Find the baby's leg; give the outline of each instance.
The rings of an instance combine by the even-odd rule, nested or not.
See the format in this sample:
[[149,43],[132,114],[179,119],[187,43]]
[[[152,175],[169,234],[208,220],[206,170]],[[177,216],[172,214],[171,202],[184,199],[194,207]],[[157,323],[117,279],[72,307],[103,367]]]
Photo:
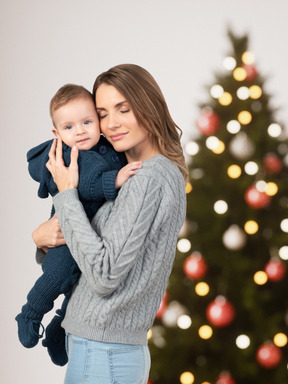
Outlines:
[[49,312],[53,308],[55,299],[62,293],[67,294],[71,289],[79,277],[79,270],[77,265],[71,255],[67,246],[63,246],[50,249],[44,259],[42,265],[43,273],[36,282],[34,286],[27,295],[27,303],[23,306],[20,314],[15,318],[18,323],[18,334],[20,342],[27,348],[32,348],[37,344],[43,333],[39,335],[39,331],[42,319],[45,313]]

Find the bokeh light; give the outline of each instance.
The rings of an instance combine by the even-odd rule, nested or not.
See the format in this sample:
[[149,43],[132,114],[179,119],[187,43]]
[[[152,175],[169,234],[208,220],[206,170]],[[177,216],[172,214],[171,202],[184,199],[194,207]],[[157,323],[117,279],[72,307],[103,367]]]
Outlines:
[[238,120],[242,125],[246,125],[250,124],[250,123],[252,120],[252,116],[250,112],[248,111],[241,111],[238,115]]
[[256,221],[252,220],[248,220],[244,225],[244,229],[247,234],[252,235],[256,233],[257,233],[257,232],[259,228],[258,223]]
[[208,325],[204,325],[199,328],[198,333],[200,337],[201,338],[205,340],[207,340],[212,337],[213,333],[213,332],[212,328]]
[[268,130],[267,130],[269,135],[272,137],[276,138],[280,136],[282,132],[282,129],[280,125],[276,123],[273,123],[269,125]]
[[286,334],[282,333],[278,333],[274,336],[273,340],[274,344],[279,347],[284,347],[287,343],[288,340]]
[[250,65],[254,63],[255,61],[255,56],[252,52],[248,51],[245,51],[242,55],[242,62],[247,65]]
[[193,156],[196,155],[199,151],[199,147],[198,143],[195,142],[195,141],[192,141],[188,142],[185,146],[185,150],[186,154],[191,155],[189,156]]
[[209,293],[210,289],[209,285],[205,282],[201,282],[197,283],[195,287],[195,291],[198,296],[205,296]]
[[183,384],[193,384],[194,382],[194,375],[190,372],[183,372],[180,377],[180,383]]
[[227,170],[227,173],[230,178],[235,179],[239,178],[241,176],[242,172],[241,168],[239,168],[241,167],[235,164],[234,164],[230,166],[229,166]]
[[238,68],[235,68],[233,72],[233,76],[235,80],[241,82],[239,81],[244,81],[246,78],[247,74],[245,69],[241,67],[236,67]]
[[228,56],[230,57],[226,57],[223,61],[223,65],[226,70],[233,70],[236,66],[236,61],[234,57]]
[[245,172],[249,175],[254,175],[258,172],[259,168],[257,164],[258,163],[252,162],[254,161],[250,161],[246,163],[244,167]]
[[188,252],[191,248],[191,242],[187,239],[183,238],[179,240],[177,244],[177,248],[180,252],[184,253]]
[[250,345],[250,339],[247,335],[241,334],[243,335],[239,335],[236,339],[236,344],[239,349],[245,349],[249,347]]
[[224,91],[223,87],[220,85],[216,84],[212,86],[210,90],[210,93],[213,98],[217,99],[221,97],[223,95]]
[[262,95],[262,91],[261,87],[260,87],[257,85],[252,85],[249,89],[250,98],[253,99],[259,99]]
[[228,205],[224,200],[219,200],[215,202],[214,207],[214,211],[219,214],[224,214],[226,211],[227,213]]
[[230,105],[231,104],[233,99],[231,94],[229,92],[225,92],[219,97],[218,101],[221,105],[226,106]]
[[235,134],[239,132],[241,128],[241,126],[239,122],[240,121],[234,120],[232,120],[227,123],[227,127],[226,127],[228,132],[232,134]]
[[187,329],[191,326],[192,322],[192,320],[190,316],[186,315],[182,315],[178,318],[177,323],[178,327],[182,329]]
[[258,285],[263,285],[268,281],[268,277],[266,273],[263,271],[257,271],[254,275],[254,282]]

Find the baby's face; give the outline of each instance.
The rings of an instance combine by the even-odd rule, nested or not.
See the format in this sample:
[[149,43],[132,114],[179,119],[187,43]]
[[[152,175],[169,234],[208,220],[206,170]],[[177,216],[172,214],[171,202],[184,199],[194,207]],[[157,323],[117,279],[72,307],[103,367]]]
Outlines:
[[53,119],[56,129],[51,130],[57,137],[57,133],[65,144],[72,148],[75,144],[79,150],[89,150],[98,143],[100,136],[99,120],[96,112],[95,105],[91,99],[87,98],[80,98],[68,102],[68,103],[53,112]]

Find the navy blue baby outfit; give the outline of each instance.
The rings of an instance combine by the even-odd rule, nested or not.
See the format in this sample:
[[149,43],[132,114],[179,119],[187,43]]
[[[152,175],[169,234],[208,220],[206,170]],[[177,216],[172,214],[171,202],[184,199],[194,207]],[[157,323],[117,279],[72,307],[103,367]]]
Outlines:
[[[28,294],[26,304],[22,307],[22,311],[16,318],[18,325],[18,335],[21,342],[26,348],[32,348],[37,344],[40,337],[39,333],[40,325],[43,329],[41,321],[45,313],[49,312],[53,307],[55,299],[61,294],[65,295],[61,310],[56,311],[57,315],[46,328],[46,338],[43,343],[47,348],[52,361],[58,365],[65,365],[68,359],[65,349],[65,332],[61,325],[72,290],[81,273],[67,246],[63,246],[49,249],[42,263],[43,274],[38,279]],[[101,205],[107,200],[116,199],[117,191],[115,187],[115,180],[118,172],[127,162],[124,154],[118,154],[102,135],[97,145],[87,151],[79,151],[78,163],[79,167],[79,177],[78,194],[88,218],[92,219]],[[28,151],[27,155],[28,169],[32,178],[40,183],[37,196],[44,198],[55,195],[59,191],[50,173],[46,167],[48,156],[53,140],[49,140]],[[71,149],[63,143],[63,157],[65,165],[69,167]],[[53,206],[50,219],[55,213]]]

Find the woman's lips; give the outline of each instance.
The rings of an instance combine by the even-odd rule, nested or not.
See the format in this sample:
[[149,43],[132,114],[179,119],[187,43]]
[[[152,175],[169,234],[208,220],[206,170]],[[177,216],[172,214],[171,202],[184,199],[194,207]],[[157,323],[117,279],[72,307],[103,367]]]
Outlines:
[[111,135],[110,138],[112,141],[117,141],[123,138],[127,133],[117,133],[119,134]]

